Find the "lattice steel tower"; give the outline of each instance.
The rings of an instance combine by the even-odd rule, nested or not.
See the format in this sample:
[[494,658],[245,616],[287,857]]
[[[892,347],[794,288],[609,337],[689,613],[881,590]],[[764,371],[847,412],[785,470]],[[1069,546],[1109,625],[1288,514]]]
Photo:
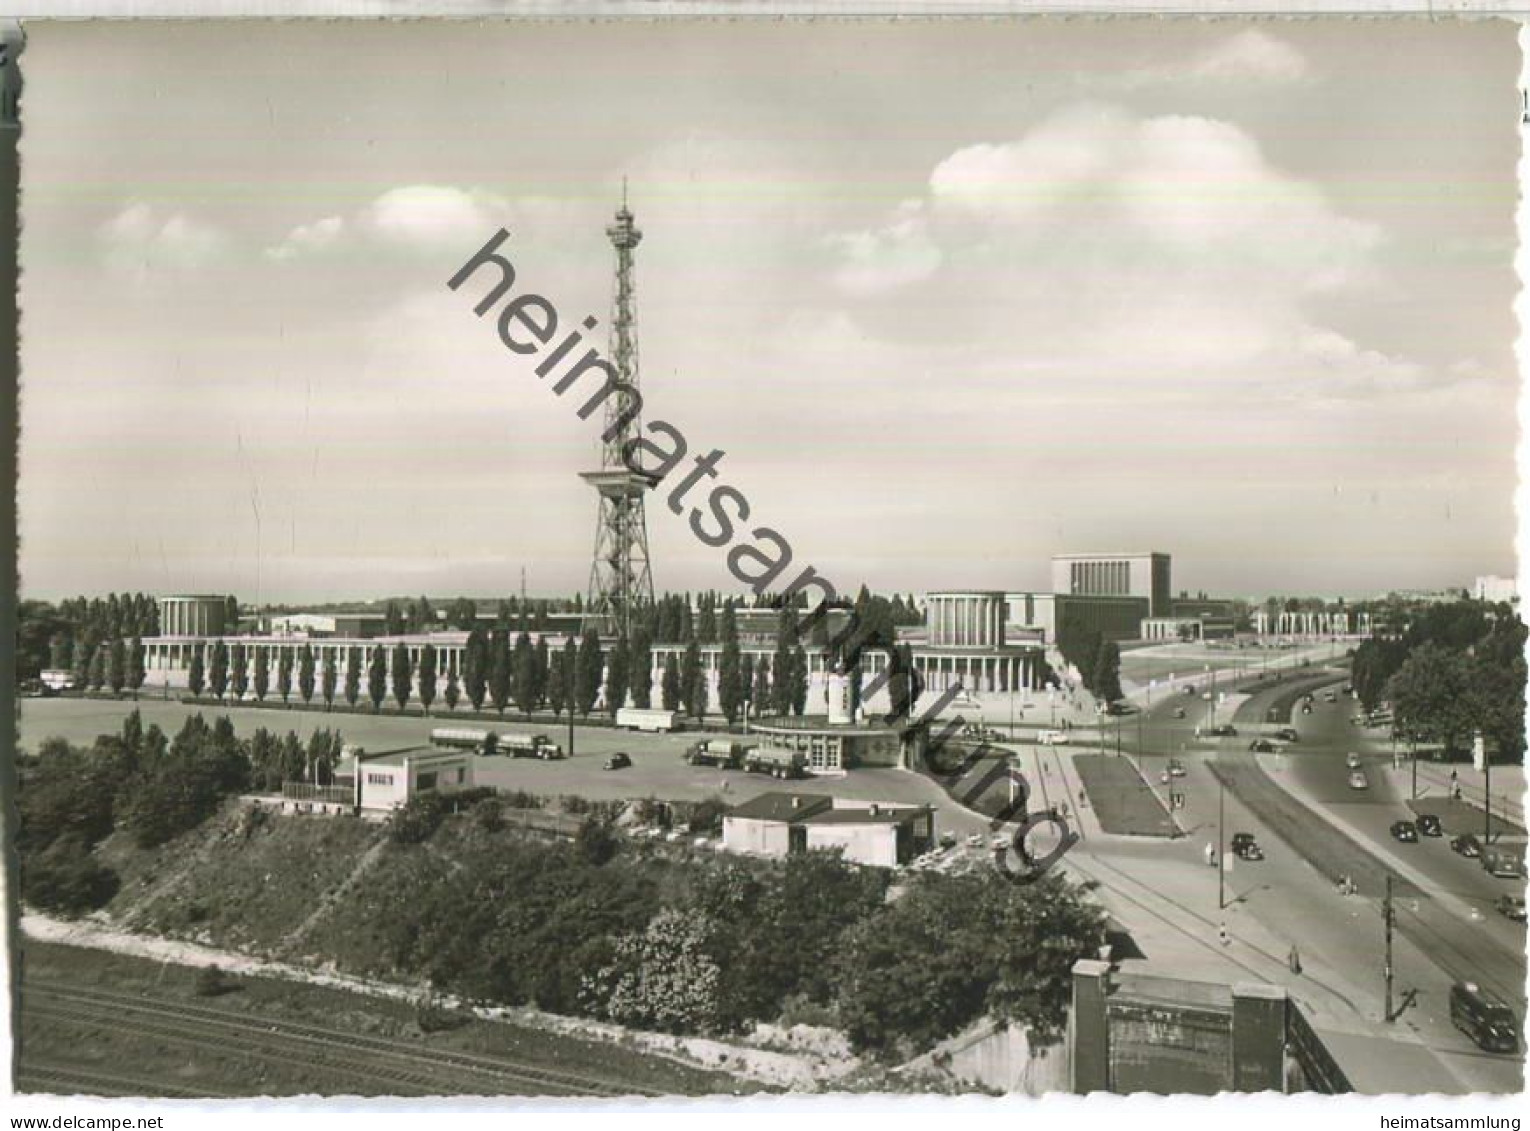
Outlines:
[[658,481],[655,476],[629,467],[623,457],[623,446],[639,435],[641,402],[633,263],[635,249],[642,237],[627,206],[624,182],[622,205],[605,231],[617,253],[608,360],[617,371],[621,384],[606,401],[601,468],[581,475],[599,494],[597,526],[584,627],[595,627],[601,634],[631,636],[637,610],[653,603],[654,595],[646,529],[644,495]]

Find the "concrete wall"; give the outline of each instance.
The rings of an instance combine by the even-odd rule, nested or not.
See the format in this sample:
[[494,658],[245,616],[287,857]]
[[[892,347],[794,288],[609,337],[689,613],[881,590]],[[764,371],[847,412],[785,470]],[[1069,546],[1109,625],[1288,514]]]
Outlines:
[[785,823],[733,817],[724,817],[723,843],[726,850],[757,855],[785,856],[789,849],[788,827]]
[[892,867],[897,865],[897,827],[891,824],[845,825],[814,825],[810,823],[805,826],[807,848],[812,849],[842,849],[846,860],[875,866]]

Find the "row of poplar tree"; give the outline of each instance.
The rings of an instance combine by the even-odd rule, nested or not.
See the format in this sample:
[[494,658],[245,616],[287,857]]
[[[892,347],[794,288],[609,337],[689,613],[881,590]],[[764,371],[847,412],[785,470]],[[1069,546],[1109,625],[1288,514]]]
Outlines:
[[[417,701],[428,713],[440,698],[453,711],[465,700],[476,712],[488,705],[502,713],[512,705],[528,715],[539,710],[589,716],[599,703],[612,716],[621,706],[652,707],[656,693],[661,707],[699,717],[709,711],[711,691],[697,633],[693,630],[682,655],[667,653],[654,687],[653,640],[642,626],[629,639],[619,638],[607,649],[593,629],[553,650],[544,634],[534,641],[527,631],[473,629],[465,644],[460,672],[454,653],[442,669],[442,654],[430,643],[421,646],[417,662],[406,644],[349,647],[342,660],[331,653],[321,663],[312,645],[270,648],[216,641],[206,654],[194,652],[187,680],[193,695],[243,698],[251,691],[260,702],[275,694],[286,704],[295,696],[306,705],[319,698],[328,707],[339,701],[353,707],[365,699],[378,711],[391,696],[400,710]],[[721,644],[717,683],[717,708],[731,724],[741,718],[746,701],[755,713],[800,714],[807,708],[808,656],[797,635],[797,608],[779,610],[775,653],[757,658],[741,651],[733,602],[727,601],[719,618]]]

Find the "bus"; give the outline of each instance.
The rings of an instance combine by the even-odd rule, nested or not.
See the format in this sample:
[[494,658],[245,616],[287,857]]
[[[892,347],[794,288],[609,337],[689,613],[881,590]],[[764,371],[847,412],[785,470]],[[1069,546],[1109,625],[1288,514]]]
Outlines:
[[1511,1008],[1495,996],[1472,982],[1457,982],[1452,987],[1450,997],[1450,1014],[1452,1023],[1484,1051],[1513,1053],[1518,1050],[1519,1024]]

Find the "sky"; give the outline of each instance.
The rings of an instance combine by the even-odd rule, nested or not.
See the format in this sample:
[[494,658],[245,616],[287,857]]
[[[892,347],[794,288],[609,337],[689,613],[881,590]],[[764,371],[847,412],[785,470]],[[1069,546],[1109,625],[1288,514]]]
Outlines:
[[[635,268],[646,418],[671,423],[749,502],[752,516],[841,590],[1046,589],[1054,553],[1153,549],[1173,554],[1175,587],[1223,594],[1344,593],[1456,585],[1515,571],[1517,45],[1509,22],[1033,20],[864,22],[31,24],[23,63],[21,571],[28,598],[113,591],[234,592],[244,601],[303,602],[414,593],[491,595],[584,590],[595,537],[595,497],[577,474],[599,464],[597,426],[549,388],[446,281],[502,226],[520,292],[543,294],[570,326],[588,313],[608,327],[614,254],[603,232],[626,184],[643,239]],[[725,559],[654,495],[647,518],[657,588],[738,590]]]

